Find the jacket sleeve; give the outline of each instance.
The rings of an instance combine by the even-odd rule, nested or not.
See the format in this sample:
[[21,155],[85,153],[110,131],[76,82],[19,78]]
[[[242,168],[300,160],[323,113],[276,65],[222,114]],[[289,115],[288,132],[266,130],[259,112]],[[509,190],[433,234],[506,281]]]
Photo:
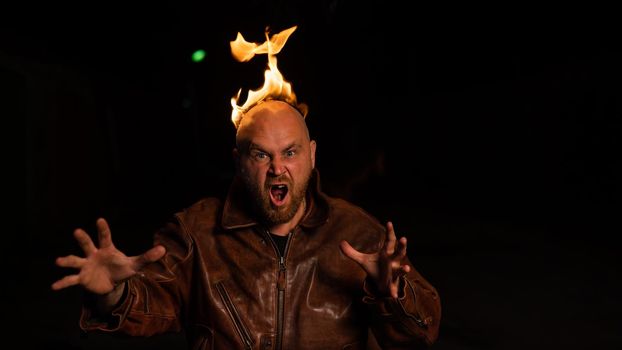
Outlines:
[[86,331],[99,330],[111,332],[118,331],[129,335],[142,336],[147,336],[170,331],[180,331],[183,325],[184,307],[187,303],[189,287],[192,277],[191,273],[192,269],[186,266],[192,262],[193,250],[193,241],[178,221],[171,221],[156,233],[153,244],[162,244],[166,249],[166,255],[160,260],[149,265],[142,271],[125,282],[125,293],[118,305],[112,311],[110,315],[97,315],[94,305],[86,299],[83,305],[80,320],[80,328]]
[[[432,345],[438,337],[441,313],[440,299],[436,289],[412,267],[410,272],[401,278],[399,294],[398,298],[384,297],[376,297],[371,290],[369,282],[365,281],[364,286],[365,294],[363,302],[369,310],[370,326],[379,345],[384,349],[423,349]],[[414,266],[408,262],[411,267]]]

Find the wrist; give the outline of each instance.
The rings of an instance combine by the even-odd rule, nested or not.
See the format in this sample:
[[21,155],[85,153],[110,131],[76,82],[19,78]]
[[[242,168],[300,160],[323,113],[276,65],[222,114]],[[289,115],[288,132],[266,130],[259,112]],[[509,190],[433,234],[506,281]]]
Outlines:
[[127,280],[125,280],[116,284],[111,292],[98,296],[96,304],[96,308],[100,314],[108,314],[118,306],[124,298],[126,293],[127,285]]

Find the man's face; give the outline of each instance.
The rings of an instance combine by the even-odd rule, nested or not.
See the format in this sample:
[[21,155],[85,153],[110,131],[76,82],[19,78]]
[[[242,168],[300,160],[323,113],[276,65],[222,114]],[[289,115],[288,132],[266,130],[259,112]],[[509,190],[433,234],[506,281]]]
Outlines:
[[235,152],[240,175],[252,195],[255,206],[264,221],[269,225],[274,225],[286,223],[294,217],[304,199],[306,190],[315,162],[315,142],[310,140],[307,128],[303,118],[298,111],[288,104],[280,101],[266,101],[251,109],[244,117],[239,127],[236,139],[238,147]]

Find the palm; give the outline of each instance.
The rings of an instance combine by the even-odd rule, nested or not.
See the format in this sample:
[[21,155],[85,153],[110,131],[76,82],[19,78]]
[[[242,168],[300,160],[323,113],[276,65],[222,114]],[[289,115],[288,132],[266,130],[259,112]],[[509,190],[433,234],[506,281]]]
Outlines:
[[52,288],[56,290],[79,284],[87,290],[97,294],[108,294],[122,281],[136,274],[145,265],[161,258],[165,253],[165,249],[159,245],[138,256],[129,257],[117,249],[112,242],[110,231],[108,225],[104,219],[99,219],[97,223],[99,242],[99,248],[96,247],[90,237],[85,231],[78,229],[73,233],[85,254],[85,258],[72,255],[58,258],[56,262],[59,266],[80,269],[77,274],[66,276],[53,284]]
[[79,272],[80,284],[86,289],[97,294],[104,294],[112,290],[118,281],[124,280],[130,277],[136,273],[131,263],[129,258],[115,248],[111,249],[99,249],[97,252],[86,258],[86,262]]

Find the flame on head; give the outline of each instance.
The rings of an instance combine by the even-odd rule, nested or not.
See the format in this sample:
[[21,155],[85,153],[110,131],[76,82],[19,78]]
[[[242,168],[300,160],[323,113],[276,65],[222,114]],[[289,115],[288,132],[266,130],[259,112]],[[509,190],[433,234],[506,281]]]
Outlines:
[[266,41],[260,44],[247,42],[239,31],[235,41],[230,42],[231,50],[233,57],[240,62],[244,62],[248,61],[258,54],[268,54],[268,68],[264,74],[264,85],[258,90],[253,90],[249,91],[248,96],[243,105],[238,105],[242,89],[239,90],[236,96],[231,99],[231,104],[233,108],[232,115],[232,121],[237,130],[243,117],[246,112],[256,105],[266,100],[280,100],[288,103],[300,111],[304,117],[307,113],[307,108],[305,104],[299,104],[289,82],[285,81],[278,69],[276,56],[284,46],[290,35],[296,30],[297,26],[295,26],[270,36],[266,29]]

